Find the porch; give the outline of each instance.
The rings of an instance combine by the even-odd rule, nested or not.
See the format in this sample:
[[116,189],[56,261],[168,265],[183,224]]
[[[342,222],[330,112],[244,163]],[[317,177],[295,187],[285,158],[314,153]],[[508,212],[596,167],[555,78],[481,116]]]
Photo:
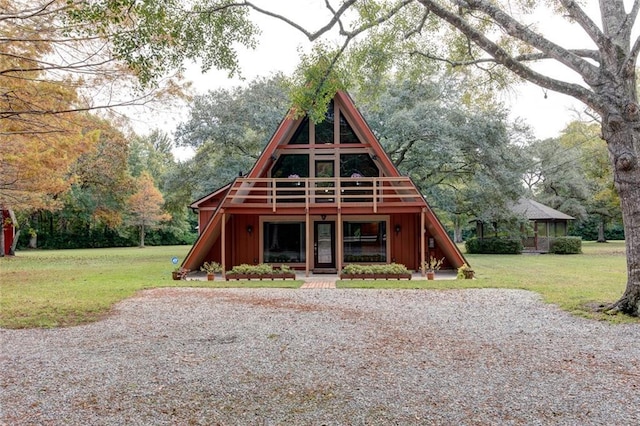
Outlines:
[[250,208],[262,212],[266,210],[274,213],[283,210],[290,213],[305,212],[312,210],[325,210],[338,211],[343,209],[377,213],[383,210],[403,211],[421,209],[425,201],[409,177],[369,177],[347,178],[296,178],[237,178],[231,185],[220,206],[228,212],[232,212],[237,208],[245,209]]

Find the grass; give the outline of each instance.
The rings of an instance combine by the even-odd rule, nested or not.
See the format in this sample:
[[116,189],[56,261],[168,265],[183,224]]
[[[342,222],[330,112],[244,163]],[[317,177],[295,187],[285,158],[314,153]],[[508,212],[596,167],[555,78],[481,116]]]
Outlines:
[[382,281],[338,281],[338,287],[451,289],[468,288],[505,288],[530,290],[541,294],[545,302],[557,305],[561,308],[574,314],[591,318],[610,320],[614,322],[637,322],[639,320],[622,315],[613,316],[594,312],[593,306],[615,302],[623,293],[626,285],[626,262],[624,241],[612,241],[605,244],[600,244],[593,242],[583,242],[583,255],[477,255],[467,254],[466,256],[476,273],[476,280],[403,281],[399,283]]
[[[301,281],[175,281],[171,280],[172,257],[184,258],[189,246],[166,246],[162,247],[18,252],[18,257],[0,259],[0,327],[11,328],[55,327],[76,325],[98,320],[107,314],[115,303],[132,296],[139,290],[158,287],[192,286],[217,288],[230,287],[300,287]],[[545,301],[575,314],[598,319],[603,318],[615,322],[639,322],[622,315],[612,316],[594,313],[589,306],[615,301],[623,293],[626,282],[626,266],[624,242],[616,241],[603,244],[584,242],[582,255],[467,255],[467,259],[476,272],[476,280],[346,281],[337,282],[340,287],[375,288],[419,288],[444,289],[467,288],[510,288],[531,290],[541,294]]]
[[158,287],[188,286],[193,287],[246,287],[255,286],[300,287],[301,281],[241,281],[237,282],[215,281],[173,281],[170,273],[175,267],[171,261],[173,256],[183,259],[190,247],[184,246],[166,246],[162,247],[97,249],[41,251],[20,251],[16,257],[0,259],[0,328],[27,328],[40,327],[45,328],[76,325],[98,320],[108,313],[114,304],[133,295],[139,290]]

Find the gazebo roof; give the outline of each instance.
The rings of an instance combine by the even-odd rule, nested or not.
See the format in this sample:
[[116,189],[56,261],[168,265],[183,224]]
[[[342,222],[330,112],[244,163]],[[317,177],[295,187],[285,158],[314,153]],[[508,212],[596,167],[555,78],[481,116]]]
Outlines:
[[521,198],[509,208],[516,214],[523,215],[529,220],[574,220],[575,218],[536,201],[526,198]]

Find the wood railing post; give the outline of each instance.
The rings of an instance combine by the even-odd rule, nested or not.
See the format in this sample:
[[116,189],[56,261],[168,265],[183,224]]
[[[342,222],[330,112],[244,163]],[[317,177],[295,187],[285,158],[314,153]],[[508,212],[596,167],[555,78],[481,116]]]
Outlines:
[[374,178],[373,185],[373,191],[372,189],[373,195],[373,209],[374,213],[377,213],[377,206],[378,188],[378,184],[379,180],[376,178]]
[[276,179],[274,178],[272,178],[272,211],[275,212],[276,210],[277,189]]

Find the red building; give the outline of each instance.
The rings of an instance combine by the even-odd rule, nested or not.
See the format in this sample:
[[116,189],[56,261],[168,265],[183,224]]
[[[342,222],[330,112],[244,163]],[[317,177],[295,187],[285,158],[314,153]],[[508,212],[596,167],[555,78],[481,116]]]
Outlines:
[[4,245],[4,249],[3,254],[7,255],[11,253],[11,248],[13,244],[16,232],[15,231],[15,218],[10,210],[0,210],[2,214],[2,226]]
[[182,264],[185,269],[196,270],[206,261],[219,261],[226,270],[243,263],[254,264],[260,263],[285,264],[307,273],[314,272],[336,273],[347,263],[400,263],[414,270],[420,270],[422,263],[430,257],[445,258],[443,269],[460,267],[466,261],[410,178],[401,176],[348,95],[339,91],[330,104],[326,120],[315,125],[306,117],[292,120],[289,115],[283,120],[250,172],[244,177],[239,177],[226,186],[194,202],[190,207],[198,211],[199,236]]

